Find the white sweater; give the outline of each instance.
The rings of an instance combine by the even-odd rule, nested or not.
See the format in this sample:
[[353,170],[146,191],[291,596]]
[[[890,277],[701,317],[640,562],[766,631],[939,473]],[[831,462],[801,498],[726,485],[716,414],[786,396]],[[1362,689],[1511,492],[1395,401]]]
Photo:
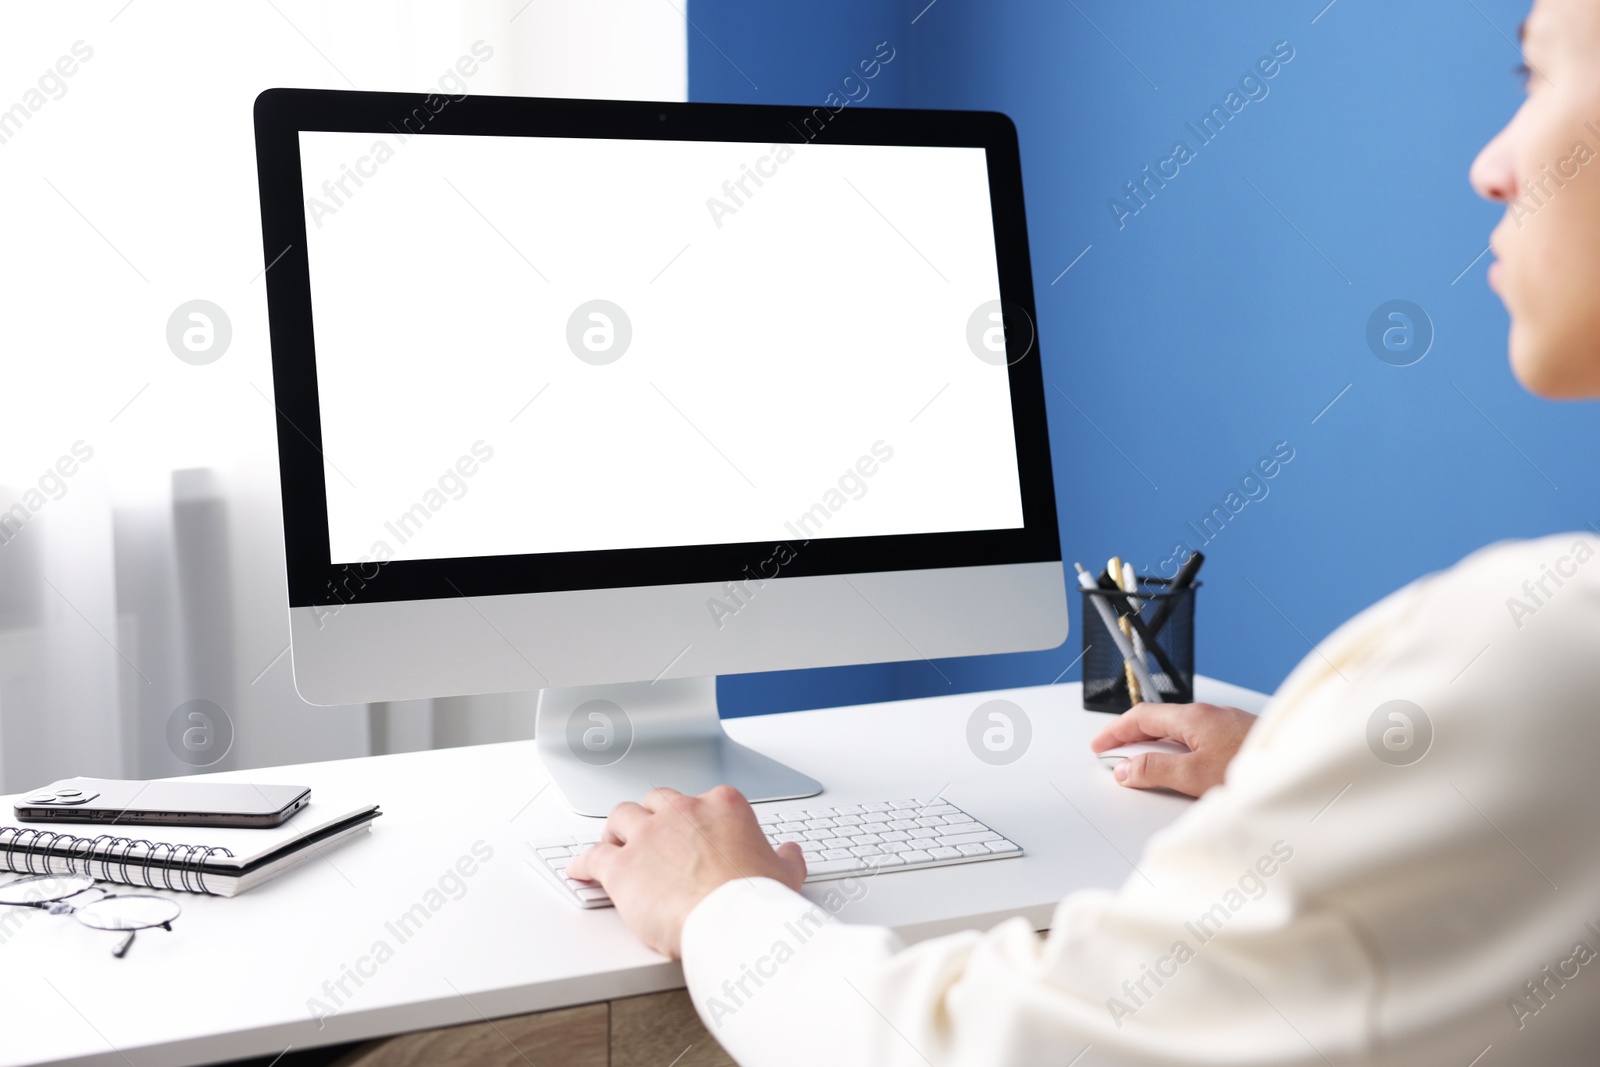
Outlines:
[[845,925],[771,879],[727,883],[691,912],[681,940],[688,986],[711,1033],[746,1067],[983,1064],[1425,1065],[1574,1065],[1600,1062],[1600,556],[1600,538],[1572,534],[1490,547],[1379,602],[1321,642],[1277,691],[1220,785],[1149,842],[1138,870],[1119,891],[1078,891],[1060,902],[1044,940],[1021,919],[904,948],[888,928]]

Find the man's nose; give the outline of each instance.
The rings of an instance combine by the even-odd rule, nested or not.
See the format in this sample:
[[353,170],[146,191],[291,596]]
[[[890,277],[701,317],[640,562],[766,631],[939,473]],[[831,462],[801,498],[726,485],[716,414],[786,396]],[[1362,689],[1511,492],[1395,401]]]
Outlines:
[[1477,193],[1488,201],[1505,202],[1515,197],[1518,187],[1513,158],[1507,130],[1503,130],[1483,148],[1471,166],[1470,180]]

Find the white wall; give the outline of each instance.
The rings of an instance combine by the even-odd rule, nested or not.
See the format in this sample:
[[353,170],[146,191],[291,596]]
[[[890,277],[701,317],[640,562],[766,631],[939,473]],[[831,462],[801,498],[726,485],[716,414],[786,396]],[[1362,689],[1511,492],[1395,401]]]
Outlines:
[[[21,790],[67,774],[150,776],[189,769],[167,750],[165,720],[186,699],[213,699],[234,719],[236,743],[221,767],[245,767],[364,754],[372,741],[366,708],[314,709],[299,701],[290,678],[282,547],[251,109],[256,93],[272,85],[421,92],[482,39],[495,53],[469,81],[470,92],[682,100],[688,87],[685,24],[681,9],[663,0],[505,0],[230,3],[108,0],[104,2],[0,5],[0,439],[0,513],[81,440],[94,452],[0,549],[0,791]],[[413,709],[402,743],[468,742],[526,731],[515,699],[455,707],[436,731],[434,709]],[[232,323],[229,351],[206,367],[181,362],[167,347],[166,321],[179,304],[199,297],[220,305]]]

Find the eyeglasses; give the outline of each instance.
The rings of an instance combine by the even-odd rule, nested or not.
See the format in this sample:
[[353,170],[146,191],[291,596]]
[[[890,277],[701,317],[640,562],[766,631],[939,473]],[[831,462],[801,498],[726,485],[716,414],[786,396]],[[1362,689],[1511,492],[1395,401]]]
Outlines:
[[88,875],[36,875],[19,878],[0,886],[0,904],[38,908],[57,915],[67,914],[91,929],[128,933],[112,953],[117,959],[125,956],[139,930],[160,927],[171,932],[171,923],[182,913],[179,906],[173,899],[147,894],[117,894],[101,888]]

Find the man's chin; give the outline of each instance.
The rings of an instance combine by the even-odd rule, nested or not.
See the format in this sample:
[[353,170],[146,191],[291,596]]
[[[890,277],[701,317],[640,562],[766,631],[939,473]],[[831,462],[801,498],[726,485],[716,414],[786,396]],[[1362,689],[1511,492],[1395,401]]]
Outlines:
[[1518,382],[1532,394],[1552,400],[1576,400],[1600,398],[1600,342],[1557,344],[1538,336],[1514,318],[1510,332],[1509,351],[1511,369]]

